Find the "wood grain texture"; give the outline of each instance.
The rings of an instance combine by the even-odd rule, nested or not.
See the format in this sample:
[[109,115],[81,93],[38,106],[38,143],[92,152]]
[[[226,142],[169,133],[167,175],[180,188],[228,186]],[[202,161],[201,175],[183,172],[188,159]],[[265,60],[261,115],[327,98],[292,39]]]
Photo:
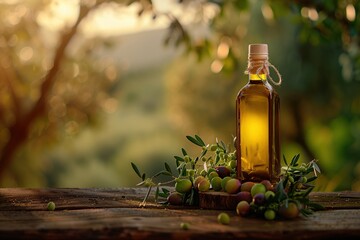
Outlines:
[[[280,220],[270,221],[254,218],[243,218],[236,215],[235,211],[214,210],[186,207],[169,207],[156,204],[149,204],[144,208],[140,208],[139,204],[147,190],[143,188],[122,188],[120,189],[0,189],[0,239],[147,239],[285,239],[327,239],[331,238],[356,239],[360,238],[360,222],[359,193],[315,193],[310,197],[327,204],[327,210],[317,212],[308,218],[301,217],[288,221]],[[227,212],[231,217],[230,225],[222,225],[217,222],[217,215],[223,211]],[[48,201],[54,201],[57,205],[56,211],[46,211],[46,205]],[[183,222],[188,222],[190,226],[189,230],[183,230],[179,225]],[[342,206],[343,202],[346,207]]]
[[[327,209],[360,209],[360,192],[326,192],[328,193],[320,192],[311,192],[309,198],[313,201],[322,205]],[[214,209],[221,210],[230,209],[228,210],[234,209],[239,201],[236,194],[230,194],[223,192],[208,191],[210,192],[199,192],[199,204],[200,208],[209,209]]]
[[[138,207],[140,202],[142,201],[146,193],[147,189],[143,188],[132,188],[110,189],[82,188],[84,189],[76,188],[59,188],[45,189],[11,188],[2,188],[0,191],[0,211],[5,210],[27,210],[31,211],[36,210],[46,210],[47,203],[51,201],[55,202],[57,210],[85,209],[92,208],[105,208],[128,207]],[[158,205],[151,204],[155,207],[162,207]],[[150,198],[151,201],[154,198]]]

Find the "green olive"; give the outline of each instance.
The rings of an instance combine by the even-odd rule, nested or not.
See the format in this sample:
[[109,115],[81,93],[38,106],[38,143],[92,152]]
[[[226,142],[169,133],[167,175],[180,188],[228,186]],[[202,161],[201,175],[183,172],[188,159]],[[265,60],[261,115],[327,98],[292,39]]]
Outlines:
[[176,182],[175,186],[175,190],[180,193],[186,193],[190,191],[192,187],[192,184],[190,180],[188,179],[180,179],[180,180]]
[[217,218],[219,223],[221,224],[228,225],[230,222],[230,218],[228,214],[223,212],[219,214]]
[[189,228],[189,223],[182,222],[180,225],[181,229],[186,230],[190,229]]
[[215,177],[211,179],[211,184],[214,191],[221,191],[222,187],[221,186],[222,179],[219,177]]
[[52,202],[48,202],[47,207],[48,210],[50,211],[54,211],[56,207],[55,203],[51,201]]
[[265,219],[270,220],[274,220],[276,216],[276,215],[275,211],[271,209],[267,209],[264,214]]

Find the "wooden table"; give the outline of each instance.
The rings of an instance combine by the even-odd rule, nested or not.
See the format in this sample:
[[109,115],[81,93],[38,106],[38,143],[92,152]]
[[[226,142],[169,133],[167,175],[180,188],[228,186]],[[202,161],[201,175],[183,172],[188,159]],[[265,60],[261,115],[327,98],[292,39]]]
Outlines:
[[[141,209],[139,205],[147,190],[143,188],[97,189],[36,189],[14,188],[1,188],[0,193],[0,239],[141,239],[252,239],[333,239],[337,238],[346,239],[360,239],[360,192],[311,193],[311,199],[326,206],[326,210],[317,212],[308,218],[300,217],[294,220],[281,220],[269,221],[253,218],[243,218],[236,215],[235,211],[226,211],[231,217],[230,225],[222,225],[217,222],[217,215],[224,210],[211,210],[187,207],[164,206],[151,203]],[[50,200],[56,203],[56,211],[47,211],[47,204]],[[181,222],[186,222],[190,224],[189,230],[185,230],[180,227]]]

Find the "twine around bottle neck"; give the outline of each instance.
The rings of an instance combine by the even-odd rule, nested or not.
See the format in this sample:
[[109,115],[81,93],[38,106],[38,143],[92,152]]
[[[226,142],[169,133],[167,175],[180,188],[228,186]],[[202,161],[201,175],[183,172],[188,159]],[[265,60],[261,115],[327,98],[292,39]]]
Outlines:
[[[267,80],[261,78],[260,73],[263,71],[269,79],[274,85],[280,86],[282,82],[282,78],[281,75],[276,67],[270,63],[267,59],[263,59],[259,60],[249,59],[247,69],[245,70],[245,74],[250,74],[250,70],[252,73],[256,68],[256,75],[262,80]],[[272,77],[270,75],[269,67],[273,68],[276,73],[278,77],[278,81],[274,81]]]

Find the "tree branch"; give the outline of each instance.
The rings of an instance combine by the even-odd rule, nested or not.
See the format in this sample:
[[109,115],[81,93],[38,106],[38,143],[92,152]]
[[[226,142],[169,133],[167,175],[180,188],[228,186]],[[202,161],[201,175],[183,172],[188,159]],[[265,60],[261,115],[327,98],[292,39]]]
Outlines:
[[10,137],[8,141],[3,148],[0,154],[0,179],[3,175],[4,171],[8,166],[12,159],[17,149],[25,142],[28,137],[29,131],[32,123],[38,118],[42,116],[46,115],[47,100],[51,92],[52,87],[56,80],[56,75],[60,68],[61,62],[64,57],[66,49],[69,43],[76,33],[81,22],[88,14],[91,10],[95,8],[105,1],[99,1],[98,3],[91,7],[80,5],[79,15],[75,23],[68,32],[63,35],[56,50],[55,55],[53,61],[52,67],[46,75],[41,86],[40,97],[34,105],[29,111],[19,118],[9,127]]
[[[10,94],[12,103],[13,103],[15,117],[18,118],[20,117],[21,107],[19,100],[19,96],[17,95],[16,90],[14,86],[15,83],[19,83],[15,70],[11,64],[10,65],[11,61],[9,57],[8,51],[4,50],[0,53],[0,60],[4,62],[8,65],[7,67],[3,67],[2,63],[0,66],[0,70],[3,82],[4,82]],[[0,115],[0,119],[4,119],[2,115]]]

